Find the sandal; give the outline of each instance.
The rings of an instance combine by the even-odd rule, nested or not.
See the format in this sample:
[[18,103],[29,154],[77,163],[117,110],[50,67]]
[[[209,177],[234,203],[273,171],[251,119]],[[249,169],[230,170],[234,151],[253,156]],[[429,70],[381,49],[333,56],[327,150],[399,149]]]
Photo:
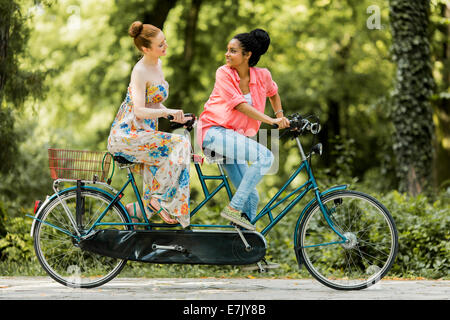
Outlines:
[[[126,205],[126,210],[127,210],[130,217],[131,218],[133,223],[142,223],[142,221],[143,217],[141,212],[139,211],[140,214],[138,216],[136,208],[136,202],[134,202],[133,205],[133,213],[135,214],[131,214],[129,210],[129,205],[130,207],[131,203]],[[134,218],[135,221],[133,221]]]
[[[152,198],[148,204],[148,205],[152,211],[153,211],[160,216],[161,219],[168,224],[177,224],[179,223],[178,220],[174,219],[171,218],[169,213],[163,208],[160,205],[159,201],[153,198]],[[159,207],[159,211],[152,202],[153,200],[157,201],[158,204],[160,208]]]

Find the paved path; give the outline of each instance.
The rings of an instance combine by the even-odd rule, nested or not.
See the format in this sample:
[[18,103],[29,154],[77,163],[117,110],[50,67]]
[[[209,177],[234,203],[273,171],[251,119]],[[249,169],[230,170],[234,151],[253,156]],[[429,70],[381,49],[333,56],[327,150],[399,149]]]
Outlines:
[[163,279],[141,278],[116,278],[101,287],[90,289],[68,288],[54,281],[48,277],[0,277],[0,300],[117,300],[225,300],[376,300],[450,300],[450,281],[401,281],[383,280],[368,289],[357,291],[338,291],[325,287],[315,280],[269,279],[235,279],[212,278],[200,279]]

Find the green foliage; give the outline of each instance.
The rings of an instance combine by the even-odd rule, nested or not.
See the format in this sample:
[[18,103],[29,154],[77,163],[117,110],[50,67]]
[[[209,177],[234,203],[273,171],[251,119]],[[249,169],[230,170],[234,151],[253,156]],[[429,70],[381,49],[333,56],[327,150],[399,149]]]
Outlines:
[[[178,0],[169,12],[163,28],[169,43],[168,56],[163,58],[164,70],[171,87],[169,99],[165,105],[200,114],[212,89],[215,70],[224,63],[224,51],[227,43],[234,34],[258,27],[268,30],[273,42],[257,66],[269,68],[278,85],[285,113],[317,114],[324,126],[320,139],[324,146],[324,159],[316,164],[322,168],[330,167],[336,161],[331,140],[338,134],[342,140],[353,139],[356,152],[352,175],[362,179],[367,170],[384,166],[389,170],[395,165],[390,128],[391,124],[387,112],[391,103],[389,93],[392,89],[395,69],[390,57],[391,36],[388,22],[390,13],[386,1],[322,1],[318,3],[294,0],[282,1],[258,1],[232,0],[224,1],[220,7],[214,2],[200,1],[199,13],[193,40],[188,43],[187,34],[189,17],[194,1]],[[104,0],[95,2],[71,0],[48,6],[33,18],[33,31],[29,44],[31,55],[27,63],[53,72],[46,83],[49,88],[49,95],[39,106],[38,116],[40,124],[46,128],[42,133],[42,140],[54,146],[105,150],[109,126],[125,94],[132,66],[140,57],[126,31],[132,20],[150,17],[159,1],[118,1]],[[382,28],[377,30],[369,29],[366,24],[368,17],[366,10],[373,3],[380,7]],[[280,176],[285,177],[288,172],[280,172]],[[267,113],[272,114],[268,104]]]
[[[368,192],[377,198],[389,209],[393,216],[399,233],[399,253],[397,259],[388,276],[393,277],[422,277],[436,279],[449,277],[449,260],[448,255],[450,248],[450,189],[435,196],[433,201],[424,195],[413,197],[393,191],[386,194]],[[7,235],[0,240],[0,270],[7,274],[17,274],[12,268],[22,262],[21,275],[34,275],[42,271],[35,267],[37,263],[29,234],[31,219],[22,217],[6,218],[6,229]],[[304,269],[299,270],[294,251],[293,234],[298,217],[306,200],[298,205],[273,229],[266,236],[268,246],[267,259],[281,264],[281,268],[271,271],[268,275],[278,277],[308,277],[308,273]],[[121,276],[150,277],[227,277],[251,275],[255,277],[255,272],[242,272],[239,267],[229,266],[154,265],[130,262]],[[194,223],[218,223],[221,205],[200,211],[194,218]],[[21,215],[32,210],[20,209]],[[359,185],[355,183],[354,189],[362,189]],[[263,227],[264,221],[257,224],[259,228]],[[268,199],[262,196],[262,203]],[[219,203],[223,199],[219,197]]]
[[0,108],[0,135],[2,138],[0,144],[0,149],[2,150],[0,153],[0,173],[7,174],[13,169],[15,161],[16,160],[14,155],[18,153],[17,152],[19,141],[19,137],[14,129],[14,119],[12,111],[10,108]]
[[32,70],[25,68],[21,65],[21,59],[27,56],[27,44],[30,34],[30,29],[27,24],[28,16],[23,13],[24,9],[19,1],[7,0],[1,0],[0,5],[0,122],[0,174],[6,174],[10,173],[18,156],[18,144],[25,139],[18,133],[15,127],[15,111],[19,110],[21,111],[28,98],[43,99],[45,90],[43,85],[46,73],[40,70]]
[[45,77],[45,72],[38,70],[23,69],[20,59],[27,55],[27,45],[30,34],[30,28],[27,23],[30,16],[24,14],[25,7],[22,7],[22,1],[6,0],[0,0],[0,32],[2,43],[0,57],[1,61],[0,68],[0,103],[1,107],[5,107],[4,103],[11,103],[10,107],[16,109],[23,105],[28,97],[43,98],[43,81]]
[[[324,145],[324,155],[311,160],[321,188],[340,183],[352,184],[387,201],[398,221],[404,243],[396,272],[401,275],[424,274],[434,277],[445,276],[441,253],[443,246],[437,237],[444,236],[438,218],[449,211],[442,195],[421,199],[427,204],[392,193],[399,181],[394,172],[414,166],[417,176],[427,175],[432,166],[430,138],[433,134],[428,98],[432,92],[431,67],[438,84],[434,102],[439,162],[435,167],[438,183],[444,185],[450,178],[448,168],[448,106],[448,61],[443,50],[448,41],[448,20],[442,12],[444,1],[431,1],[431,29],[417,29],[425,19],[426,10],[418,6],[426,2],[373,0],[321,1],[299,0],[225,0],[219,5],[213,1],[112,0],[22,1],[0,0],[0,6],[7,5],[11,18],[9,56],[0,65],[0,72],[6,70],[9,79],[0,93],[3,98],[0,109],[0,232],[2,239],[2,270],[18,269],[18,256],[26,260],[34,254],[26,237],[29,231],[17,220],[24,230],[12,229],[14,218],[23,219],[23,207],[30,212],[34,199],[41,199],[52,192],[46,153],[48,147],[105,150],[110,125],[125,95],[132,67],[140,57],[126,31],[132,21],[155,16],[155,8],[163,2],[171,6],[163,27],[169,46],[168,55],[162,59],[165,75],[171,87],[167,106],[200,114],[213,87],[215,70],[223,64],[226,45],[234,34],[258,27],[268,30],[273,42],[257,66],[269,68],[277,84],[285,113],[316,114],[324,127],[318,140]],[[268,237],[270,258],[283,264],[280,275],[298,271],[292,246],[292,233],[296,218],[289,215]],[[300,160],[294,140],[285,140],[280,142],[279,169],[276,175],[267,176],[259,186],[262,201],[276,192]],[[181,270],[200,276],[223,274],[240,275],[236,268],[161,266],[132,265],[137,274],[145,275],[149,267],[153,274],[179,274]],[[198,223],[215,223],[226,197],[223,193],[196,217]],[[372,5],[380,6],[381,29],[369,29],[366,24],[368,17],[367,8]],[[193,22],[191,12],[195,4],[200,4],[194,37],[188,37],[188,28]],[[202,189],[194,175],[191,184],[192,200],[197,202]],[[312,143],[311,137],[304,137],[305,147]],[[267,104],[266,113],[272,115],[271,107]],[[428,244],[438,251],[427,251]],[[399,216],[403,209],[411,213]],[[0,27],[7,20],[0,17]],[[126,193],[124,200],[134,200]],[[410,20],[414,27],[407,28]]]
[[0,238],[5,236],[7,233],[6,226],[7,216],[7,212],[5,208],[4,203],[0,201]]
[[[27,140],[19,146],[17,153],[21,156],[15,160],[13,170],[9,175],[4,176],[0,183],[0,201],[5,201],[12,207],[18,208],[14,212],[18,212],[20,207],[32,205],[36,199],[43,199],[48,194],[53,194],[52,181],[49,174],[47,149],[46,146],[31,140]],[[34,136],[39,129],[29,123],[25,125],[19,121],[16,125],[22,134],[28,136]],[[12,216],[16,216],[14,213]]]
[[29,218],[21,217],[14,218],[8,218],[6,225],[6,235],[0,239],[0,262],[25,263],[29,263],[34,260],[35,256],[32,238],[31,240],[30,234],[31,222]]
[[391,210],[399,232],[399,252],[397,260],[392,270],[393,273],[410,276],[412,275],[433,278],[449,277],[450,263],[449,257],[450,247],[450,188],[447,192],[443,192],[436,201],[432,202],[425,195],[420,195],[416,197],[412,197],[396,192],[392,192],[383,198],[384,204]]
[[433,148],[432,143],[434,130],[430,100],[434,85],[432,74],[428,27],[430,4],[428,0],[415,1],[399,0],[390,0],[390,18],[392,29],[393,42],[392,46],[393,56],[393,61],[397,63],[397,75],[395,89],[393,93],[393,102],[392,119],[396,129],[395,139],[393,147],[397,157],[397,172],[400,179],[400,190],[416,195],[431,185],[431,175],[432,171],[430,166],[433,160]]

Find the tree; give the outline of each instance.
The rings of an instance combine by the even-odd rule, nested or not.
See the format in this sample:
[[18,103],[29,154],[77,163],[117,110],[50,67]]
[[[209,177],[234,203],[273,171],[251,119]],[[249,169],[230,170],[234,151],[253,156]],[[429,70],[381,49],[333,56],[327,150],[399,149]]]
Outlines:
[[393,93],[393,102],[392,119],[396,129],[395,140],[393,147],[397,158],[396,170],[399,180],[399,189],[412,195],[417,195],[431,185],[433,156],[433,134],[434,130],[430,100],[434,85],[430,57],[430,46],[428,32],[430,1],[426,0],[411,1],[407,0],[390,0],[390,21],[393,39],[392,49],[393,53],[393,60],[397,66],[395,89]]
[[[183,14],[185,18],[186,23],[184,27],[184,49],[182,55],[176,56],[174,61],[178,60],[178,69],[176,72],[178,76],[177,91],[176,89],[172,98],[174,105],[181,106],[188,100],[192,92],[190,92],[192,80],[195,76],[191,74],[191,67],[197,52],[195,51],[196,45],[195,46],[198,20],[202,2],[202,0],[192,0],[191,3],[185,6]],[[189,111],[195,111],[194,109]]]
[[152,24],[161,29],[163,29],[164,24],[170,11],[176,4],[177,0],[158,0],[152,9],[146,8],[143,15],[143,22]]
[[448,186],[450,182],[450,167],[447,165],[450,157],[450,146],[446,142],[450,134],[450,46],[449,42],[450,32],[450,1],[446,0],[436,0],[431,7],[430,26],[432,37],[433,35],[431,44],[432,52],[433,74],[435,75],[436,89],[432,99],[432,103],[434,110],[434,117],[436,128],[436,154],[434,166],[434,176],[438,186]]
[[[296,5],[300,1],[284,2],[281,10],[274,10],[277,14],[269,25],[273,39],[273,51],[269,52],[272,72],[279,86],[284,109],[289,113],[298,112],[305,115],[313,113],[319,117],[322,124],[319,139],[323,146],[323,154],[320,158],[320,165],[334,175],[339,173],[340,160],[348,160],[352,156],[341,149],[337,150],[338,144],[345,144],[354,149],[354,160],[348,168],[351,169],[350,176],[362,179],[368,170],[380,168],[383,162],[389,164],[390,148],[386,152],[382,149],[389,144],[390,138],[386,108],[386,102],[392,87],[393,64],[389,57],[390,34],[388,28],[372,29],[367,27],[368,14],[366,10],[374,1],[347,0],[345,1],[303,1],[304,5]],[[383,22],[388,20],[388,7],[381,6],[379,21]],[[396,183],[390,179],[383,179],[384,186]]]
[[15,112],[21,110],[25,101],[29,97],[40,98],[44,95],[43,82],[45,76],[45,72],[25,70],[20,64],[19,59],[25,55],[27,43],[29,35],[29,30],[25,23],[28,18],[22,14],[22,9],[18,2],[13,0],[0,0],[0,179],[0,237],[2,237],[7,233],[4,225],[7,215],[7,211],[3,202],[5,194],[4,190],[9,189],[6,180],[14,170],[20,160],[19,143],[26,138],[16,131],[15,122]]
[[27,98],[30,97],[38,98],[42,97],[44,92],[43,83],[45,76],[45,72],[24,70],[20,67],[19,58],[25,55],[27,43],[29,36],[29,30],[25,23],[28,18],[22,14],[20,5],[17,1],[11,0],[0,0],[0,134],[1,138],[0,143],[0,173],[7,173],[13,168],[18,151],[19,135],[15,132],[14,125],[15,121],[14,116],[14,111],[20,110]]

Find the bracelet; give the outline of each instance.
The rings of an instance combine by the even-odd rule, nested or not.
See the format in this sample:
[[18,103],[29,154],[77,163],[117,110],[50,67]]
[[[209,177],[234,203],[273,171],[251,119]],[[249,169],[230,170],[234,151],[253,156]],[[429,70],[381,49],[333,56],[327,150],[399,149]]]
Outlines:
[[279,110],[274,113],[275,115],[275,117],[278,113],[283,112],[283,109],[281,109]]

